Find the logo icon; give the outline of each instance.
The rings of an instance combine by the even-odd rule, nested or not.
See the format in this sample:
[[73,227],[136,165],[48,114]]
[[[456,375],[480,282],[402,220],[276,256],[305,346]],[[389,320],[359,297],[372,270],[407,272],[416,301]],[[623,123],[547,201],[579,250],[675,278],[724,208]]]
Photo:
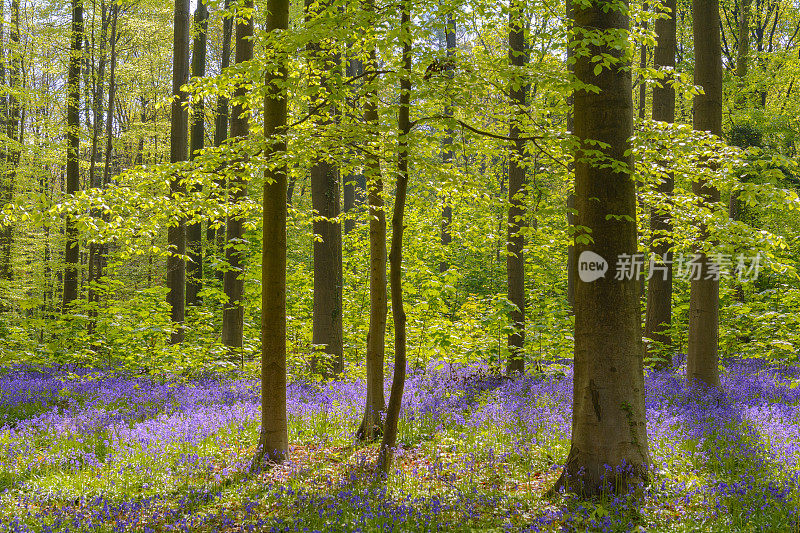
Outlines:
[[608,269],[608,264],[606,260],[596,253],[587,250],[582,252],[579,257],[578,264],[578,271],[580,279],[586,283],[592,282],[604,276]]

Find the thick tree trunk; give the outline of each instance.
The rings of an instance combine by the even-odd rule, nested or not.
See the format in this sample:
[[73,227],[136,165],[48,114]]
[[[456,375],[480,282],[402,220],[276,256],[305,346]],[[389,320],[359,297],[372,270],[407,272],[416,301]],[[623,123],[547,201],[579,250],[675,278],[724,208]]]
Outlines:
[[[186,305],[191,306],[201,304],[199,294],[202,289],[203,271],[202,225],[200,221],[195,221],[187,226],[187,243],[189,262],[186,268],[187,281],[186,290]],[[199,0],[194,15],[194,23],[197,33],[194,37],[193,44],[191,75],[196,78],[204,77],[206,68],[206,51],[208,19],[209,15],[206,2]],[[194,104],[192,114],[190,158],[194,159],[204,147],[205,125],[205,116],[203,96],[200,96]]]
[[[673,279],[673,272],[671,252],[673,236],[671,206],[671,201],[667,200],[667,204],[652,206],[650,220],[652,235],[651,252],[664,262],[662,269],[657,269],[650,278],[647,295],[646,315],[644,337],[670,347],[672,342],[668,331],[671,325],[671,303]],[[676,0],[667,0],[663,6],[671,10],[668,18],[658,19],[655,24],[657,41],[654,53],[654,65],[656,69],[674,69],[676,50]],[[670,82],[673,77],[671,73],[653,89],[653,120],[671,123],[675,121],[675,92]],[[658,183],[657,191],[668,198],[672,196],[674,188],[674,176],[670,173]],[[671,366],[671,356],[657,360],[656,367],[661,368]],[[651,346],[648,342],[647,349],[652,354]]]
[[398,116],[398,153],[396,193],[393,210],[391,247],[389,256],[390,270],[391,303],[394,326],[394,349],[395,353],[392,385],[386,413],[385,427],[376,465],[377,471],[384,475],[388,475],[392,462],[397,436],[397,431],[406,375],[406,317],[403,305],[402,272],[402,260],[405,205],[409,175],[408,164],[409,149],[411,85],[412,56],[411,17],[411,0],[403,0],[400,24],[400,38],[402,42],[402,71],[401,75]]
[[[82,56],[82,45],[84,29],[83,12],[83,0],[72,0],[72,12],[71,45],[68,72],[67,141],[66,184],[66,194],[73,194],[79,190],[80,114],[80,71]],[[72,217],[68,216],[66,222],[66,229],[67,241],[65,253],[65,266],[63,301],[63,312],[68,312],[72,304],[77,297],[77,267],[79,250],[78,245],[78,230]]]
[[[387,256],[386,241],[387,233],[383,185],[380,162],[373,145],[365,153],[365,174],[368,180],[369,230],[370,264],[369,275],[370,316],[366,350],[367,394],[364,416],[356,437],[368,441],[376,439],[383,432],[383,423],[382,416],[385,410],[384,377],[385,337],[387,318],[387,279],[386,266]],[[364,122],[371,138],[377,142],[380,138],[377,89],[372,84],[366,93],[363,111]],[[377,63],[377,52],[373,47],[370,51],[368,69],[375,70]],[[375,6],[370,2],[369,7],[371,11]]]
[[[243,249],[243,220],[240,215],[228,216],[226,227],[226,260],[229,268],[224,274],[224,291],[228,300],[223,309],[222,342],[231,350],[241,350],[243,342],[243,325],[244,313],[243,294],[244,290],[243,277],[245,255]],[[243,5],[245,13],[250,13],[245,19],[237,19],[235,45],[235,62],[238,64],[249,61],[253,58],[253,33],[254,29],[252,13],[253,4],[252,0],[245,0]],[[246,167],[242,161],[230,181],[229,186],[230,199],[234,209],[241,203],[247,193]],[[241,103],[232,107],[230,122],[230,134],[233,138],[249,136],[249,112]],[[233,97],[244,97],[247,89],[243,86],[236,89]]]
[[[574,386],[571,449],[561,476],[555,486],[589,497],[607,489],[624,491],[631,480],[646,478],[650,462],[645,419],[643,366],[637,280],[616,268],[617,258],[624,254],[637,254],[637,244],[635,183],[631,177],[632,159],[626,152],[630,147],[629,139],[633,132],[633,109],[630,64],[623,61],[619,49],[591,44],[585,52],[576,52],[575,74],[581,82],[598,87],[601,92],[576,91],[574,95],[575,132],[581,143],[575,164],[577,225],[589,228],[592,244],[577,244],[579,271],[583,275],[583,264],[590,260],[584,254],[595,253],[608,262],[608,272],[597,280],[578,279],[576,284],[575,321]],[[587,39],[587,32],[627,30],[630,22],[626,14],[614,9],[604,11],[605,5],[593,4],[589,7],[575,6],[574,19],[577,40]],[[608,143],[603,155],[624,165],[622,171],[609,168],[606,160],[590,160],[582,150],[595,148],[589,141]],[[594,74],[595,64],[591,59],[603,53],[616,58],[617,63]]]
[[[312,360],[312,372],[326,376],[337,375],[343,371],[342,278],[341,226],[338,219],[340,211],[339,169],[327,154],[314,160],[310,169],[312,208],[315,214],[313,224],[314,239],[313,244],[314,278],[312,342],[315,348]],[[311,71],[320,75],[310,106],[320,106],[327,97],[331,77],[335,76],[340,67],[340,57],[334,50],[322,48],[318,42],[312,42],[308,46]],[[308,21],[318,15],[316,11],[328,8],[328,2],[319,3],[315,8],[311,0],[306,0],[306,17]],[[321,130],[331,125],[333,121],[327,117],[330,110],[314,117],[315,127]]]
[[[267,167],[263,192],[262,309],[262,331],[261,404],[262,415],[259,441],[252,469],[259,470],[265,462],[280,463],[288,458],[288,429],[286,407],[286,228],[287,206],[287,169],[285,164],[275,167]],[[285,57],[277,69],[268,70],[266,81],[267,92],[264,102],[264,115],[265,157],[268,161],[275,155],[286,151],[287,95],[285,84],[287,76],[287,67]],[[289,14],[289,0],[268,0],[266,32],[287,30]]]
[[[447,13],[445,23],[446,56],[447,60],[444,69],[446,76],[453,79],[455,70],[456,31],[452,13]],[[452,241],[451,229],[452,223],[452,206],[450,198],[446,196],[442,210],[442,215],[440,225],[440,241],[446,258],[448,246]],[[443,143],[443,150],[442,157],[444,170],[449,171],[453,160],[453,152],[452,147],[454,136],[454,131],[448,127]],[[439,271],[444,274],[449,268],[449,262],[444,258],[439,264]],[[452,105],[449,101],[445,106],[444,113],[445,117],[452,117]]]
[[[228,137],[229,105],[229,99],[223,95],[219,95],[217,99],[215,118],[214,146],[219,148]],[[210,257],[212,253],[224,250],[226,227],[224,219],[215,222],[209,221],[206,237],[207,253]],[[223,22],[222,51],[220,66],[220,72],[230,66],[231,45],[233,24],[233,17],[224,17]],[[225,187],[225,177],[220,173],[220,178],[216,180],[217,192],[221,193]],[[218,281],[224,281],[224,271],[220,269],[215,271],[215,275]],[[230,0],[225,0],[224,9],[229,10]],[[215,227],[218,223],[219,227]]]
[[524,372],[525,311],[524,262],[523,250],[525,242],[524,238],[526,193],[525,186],[525,168],[523,164],[525,148],[525,142],[519,139],[521,132],[517,117],[522,115],[522,109],[526,104],[527,86],[520,71],[527,61],[527,53],[525,47],[525,0],[513,0],[509,12],[509,64],[516,70],[509,89],[512,112],[509,138],[513,139],[509,163],[509,196],[507,254],[507,268],[508,298],[515,308],[511,313],[511,318],[515,331],[508,336],[509,359],[507,365],[507,373]]
[[[188,82],[189,64],[190,0],[175,0],[173,44],[174,48],[172,89],[173,99],[171,109],[170,158],[171,163],[178,163],[188,160],[188,111],[186,107],[188,100],[188,93],[180,88]],[[182,218],[173,222],[168,231],[168,243],[170,254],[167,259],[167,286],[169,290],[167,301],[171,309],[171,320],[175,329],[171,337],[171,344],[181,343],[184,339],[185,301],[185,283],[186,273],[184,256],[186,252],[186,220]],[[186,190],[181,181],[180,173],[175,173],[170,181],[170,191],[174,199],[185,195]]]
[[[722,69],[719,22],[719,0],[693,0],[693,30],[695,50],[694,84],[703,88],[704,93],[693,97],[693,126],[695,130],[706,131],[718,136],[722,136]],[[698,278],[691,281],[690,295],[687,361],[687,377],[691,383],[701,382],[711,386],[719,386],[718,349],[719,280],[707,275],[710,271],[711,261],[697,246],[696,252],[700,254]],[[720,192],[702,179],[692,183],[693,192],[708,206],[720,201]],[[707,239],[707,229],[703,227],[701,233],[703,239]]]

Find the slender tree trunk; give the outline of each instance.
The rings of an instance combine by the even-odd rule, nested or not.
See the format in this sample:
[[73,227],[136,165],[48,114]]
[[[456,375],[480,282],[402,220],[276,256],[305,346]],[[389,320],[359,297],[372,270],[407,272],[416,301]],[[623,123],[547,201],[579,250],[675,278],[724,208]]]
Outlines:
[[[223,344],[233,351],[241,350],[243,342],[243,320],[244,316],[243,295],[244,290],[243,275],[245,255],[243,249],[243,219],[238,215],[228,216],[226,227],[226,259],[229,267],[224,274],[224,292],[228,299],[223,310],[222,337]],[[236,26],[235,51],[235,62],[238,64],[249,61],[253,58],[253,33],[252,0],[245,0],[243,5],[245,13],[249,13],[244,19],[238,18]],[[240,103],[233,106],[230,122],[230,133],[233,138],[249,136],[249,111]],[[245,178],[246,167],[242,160],[229,184],[230,200],[235,210],[246,196],[247,182]],[[244,97],[247,90],[243,85],[235,90],[234,97]]]
[[[229,101],[225,95],[219,95],[217,99],[215,118],[214,147],[220,147],[228,137]],[[224,221],[216,221],[216,224],[209,221],[206,238],[207,244],[207,251],[209,255],[214,251],[222,250],[224,246],[225,232],[225,226]],[[224,17],[223,22],[222,53],[220,70],[223,71],[230,66],[231,45],[233,22],[233,17]],[[220,173],[220,178],[216,180],[216,190],[220,193],[225,189],[225,177]],[[219,282],[224,280],[223,270],[219,269],[214,272]],[[230,0],[225,0],[224,9],[229,10]],[[221,223],[220,227],[216,228],[214,226]]]
[[740,109],[746,107],[747,103],[746,78],[748,70],[748,60],[750,49],[750,26],[749,22],[750,18],[751,0],[741,0],[741,11],[739,19],[738,36],[738,40],[735,71],[737,79],[738,94],[736,98],[736,107]]
[[[103,93],[105,82],[105,72],[107,61],[106,53],[108,30],[110,19],[105,1],[100,1],[100,32],[99,55],[97,62],[97,70],[93,80],[93,107],[92,138],[89,173],[89,186],[93,188],[99,188],[103,187],[102,176],[98,170],[98,165],[103,159],[100,147],[100,137],[102,133],[104,108],[103,99]],[[95,329],[99,297],[95,285],[102,273],[101,243],[90,243],[89,247],[88,268],[88,285],[87,298],[89,305],[88,313],[90,320],[88,326],[88,334],[93,335]],[[98,218],[102,216],[100,210],[93,210],[92,216]],[[96,43],[93,30],[92,35],[92,51]]]
[[[10,281],[13,276],[11,260],[10,240],[7,240],[6,228],[0,226],[0,280]],[[0,0],[0,85],[6,86],[6,44],[4,36],[5,24],[5,0]],[[0,182],[0,207],[11,201],[6,189],[5,175],[9,164],[8,155],[4,147],[0,145]],[[4,92],[0,97],[0,131],[5,132],[8,125],[8,98]],[[0,311],[7,310],[1,303]]]
[[[286,407],[286,229],[287,207],[287,167],[283,164],[275,167],[267,167],[263,192],[262,309],[262,335],[261,404],[262,416],[259,440],[252,470],[259,470],[265,462],[280,463],[288,459],[288,429]],[[265,159],[269,160],[276,155],[286,151],[287,93],[286,85],[287,71],[286,57],[282,57],[279,68],[267,70],[266,84],[267,92],[264,102],[264,113]],[[267,0],[266,32],[284,31],[288,28],[289,0]]]
[[[556,486],[588,497],[607,489],[625,491],[631,479],[646,478],[650,462],[646,432],[638,280],[617,268],[617,258],[624,254],[637,254],[637,244],[635,183],[630,174],[633,167],[629,140],[633,132],[633,110],[630,63],[625,62],[620,51],[608,45],[588,44],[588,50],[576,53],[575,73],[579,81],[599,88],[599,93],[581,90],[574,93],[575,132],[581,143],[575,163],[577,226],[588,228],[593,242],[577,245],[579,268],[590,258],[583,255],[592,252],[608,261],[609,271],[594,281],[578,279],[576,284],[575,321],[574,387],[571,450]],[[607,10],[607,4],[591,4],[586,7],[574,5],[576,40],[585,41],[589,32],[629,30],[629,17],[622,11],[628,4]],[[595,148],[588,141],[605,142],[604,157],[622,163],[623,169],[610,167],[605,160],[592,159],[583,151]],[[610,55],[616,62],[595,75],[592,57]]]
[[[456,34],[455,22],[452,17],[452,13],[447,13],[445,23],[446,56],[445,73],[450,80],[454,77],[455,69]],[[448,247],[452,240],[451,230],[452,222],[452,205],[449,197],[444,200],[440,225],[440,241],[443,247],[443,251],[446,257]],[[443,143],[443,152],[442,157],[444,170],[450,171],[453,159],[453,152],[452,147],[454,136],[454,131],[448,127]],[[444,258],[439,264],[439,271],[444,274],[449,268],[449,262]],[[452,117],[452,102],[448,102],[445,106],[444,113],[445,117]]]
[[[173,47],[174,45],[173,67],[170,145],[170,163],[179,163],[188,160],[188,93],[180,88],[188,82],[189,64],[190,0],[175,0]],[[184,339],[185,301],[185,285],[186,273],[184,256],[186,252],[186,220],[181,218],[168,228],[168,243],[170,254],[167,259],[167,286],[169,290],[167,300],[171,310],[171,320],[175,329],[171,337],[171,344],[182,343]],[[174,174],[170,181],[170,191],[175,201],[186,194],[186,189],[181,181],[181,172]]]
[[[83,12],[83,0],[72,0],[72,12],[71,43],[68,73],[67,134],[66,190],[68,194],[73,194],[79,190],[80,113],[80,69],[82,58],[82,45],[84,29]],[[65,265],[63,299],[63,312],[68,312],[72,304],[77,297],[77,267],[79,250],[78,243],[78,232],[76,224],[72,217],[68,216],[66,222],[66,229],[67,241],[65,253]]]
[[[203,271],[202,224],[199,220],[187,225],[187,243],[189,262],[186,268],[187,281],[186,290],[186,305],[193,306],[201,303],[199,294],[202,289]],[[194,23],[197,33],[194,38],[193,45],[191,73],[192,77],[200,78],[205,76],[206,64],[206,51],[208,19],[209,15],[206,2],[199,0],[194,15]],[[205,125],[205,114],[203,97],[199,96],[194,104],[192,113],[190,159],[195,158],[204,147]]]
[[[355,171],[343,177],[343,211],[346,216],[344,223],[344,234],[349,234],[355,227],[355,219],[353,216],[353,212],[359,200],[363,201],[363,198],[357,198],[357,196],[363,197],[363,189],[360,195],[357,194],[357,189],[364,178],[363,172]],[[356,58],[348,58],[346,65],[346,77],[351,78],[362,75],[364,71],[362,62]],[[357,102],[356,98],[350,98],[348,102],[348,108],[351,114],[355,116],[357,112]],[[356,151],[351,151],[350,154],[354,160],[356,156]]]
[[402,260],[405,207],[409,174],[408,166],[410,121],[412,53],[411,18],[411,0],[403,0],[400,24],[400,37],[402,44],[402,71],[401,75],[398,116],[398,153],[396,193],[393,210],[391,247],[389,259],[390,270],[391,303],[394,326],[394,349],[395,353],[392,385],[386,413],[385,427],[376,465],[378,472],[387,476],[391,467],[397,436],[397,431],[406,375],[406,317],[403,305],[402,272]]
[[[672,253],[671,253],[673,233],[671,206],[671,201],[667,200],[667,204],[652,206],[650,220],[652,234],[651,251],[663,264],[662,268],[655,270],[649,281],[644,337],[670,347],[672,342],[669,331],[671,324],[671,303],[673,280]],[[668,18],[658,19],[655,24],[657,39],[654,55],[654,65],[656,69],[671,69],[670,73],[653,90],[653,105],[652,116],[653,120],[671,123],[675,121],[675,91],[671,84],[673,76],[671,71],[675,69],[676,41],[676,0],[666,0],[664,6],[671,10]],[[666,197],[671,198],[674,188],[674,179],[671,172],[661,179],[656,190]],[[656,367],[661,369],[672,365],[671,356],[657,360]],[[649,342],[646,348],[653,355],[653,346]]]
[[[644,120],[646,117],[646,86],[643,69],[647,68],[647,46],[643,43],[640,47],[640,67],[642,70],[639,80],[639,91],[638,116],[640,120]],[[644,31],[647,31],[648,25],[646,19],[642,23],[642,27]],[[647,3],[643,3],[643,11],[647,11],[648,7]]]
[[[116,48],[118,37],[117,27],[120,4],[113,4],[111,8],[110,22],[111,26],[109,87],[108,92],[108,107],[106,115],[106,133],[105,160],[102,178],[99,184],[99,188],[105,188],[110,182],[113,151],[113,124],[116,100],[116,65],[117,61]],[[90,272],[89,281],[99,282],[103,275],[107,260],[108,248],[107,243],[95,243],[90,250],[94,255],[90,254]],[[89,335],[93,334],[96,327],[97,307],[100,301],[99,295],[90,283],[90,301],[94,301],[94,308],[90,309]],[[108,219],[107,214],[99,214],[104,220]],[[100,81],[98,90],[102,90],[102,81]],[[102,117],[102,109],[99,116]],[[102,96],[100,100],[102,107]],[[92,263],[94,268],[92,273]]]
[[[314,278],[312,343],[315,347],[312,359],[312,372],[327,376],[340,374],[344,368],[343,354],[341,225],[338,219],[340,211],[339,169],[328,155],[322,154],[312,162],[310,172],[312,207],[315,214],[313,222],[314,239],[313,244]],[[318,84],[314,89],[311,106],[321,106],[329,91],[330,80],[340,69],[340,56],[332,49],[323,49],[319,42],[312,42],[308,46],[310,64],[312,72],[320,74]],[[327,109],[314,118],[315,127],[321,131],[333,124],[332,119],[326,117],[334,111]],[[316,10],[324,10],[329,6],[329,2],[322,2],[313,7],[312,0],[306,0],[306,19],[310,20],[319,15]]]
[[507,365],[508,374],[524,372],[525,308],[524,271],[524,261],[523,250],[525,242],[524,234],[526,193],[525,188],[525,168],[523,164],[525,148],[525,141],[519,139],[521,132],[518,120],[526,103],[527,86],[521,72],[527,61],[527,53],[525,47],[525,30],[526,0],[512,0],[509,11],[509,63],[515,71],[509,89],[512,113],[509,137],[514,139],[509,160],[509,194],[507,258],[508,299],[515,306],[510,315],[515,331],[508,336],[509,359]]
[[[13,201],[17,168],[19,162],[21,141],[20,124],[21,107],[19,101],[12,92],[8,97],[8,120],[6,124],[6,134],[11,142],[11,147],[7,155],[6,170],[4,179],[0,180],[0,205],[6,205]],[[11,0],[11,26],[8,45],[10,62],[9,77],[9,86],[16,90],[20,88],[20,73],[22,66],[22,62],[20,46],[20,5],[19,0]],[[13,278],[12,254],[13,236],[13,225],[0,227],[0,279],[10,282]]]
[[[738,31],[738,41],[735,72],[737,79],[737,95],[735,99],[735,110],[740,111],[748,105],[746,79],[748,68],[748,59],[750,47],[749,17],[751,4],[751,0],[742,0]],[[737,221],[742,219],[742,206],[739,200],[740,190],[735,188],[731,193],[728,209],[729,219]],[[737,301],[745,302],[744,288],[740,282],[734,280],[734,291]]]
[[[369,280],[370,314],[366,353],[367,389],[365,410],[361,425],[356,436],[365,441],[375,440],[383,431],[382,415],[385,410],[384,379],[385,340],[387,317],[387,280],[386,265],[387,257],[386,240],[387,234],[383,184],[379,159],[377,155],[377,145],[380,139],[377,89],[374,79],[367,87],[363,110],[363,119],[371,140],[365,154],[365,175],[368,180],[369,235],[370,259]],[[377,50],[373,47],[369,52],[368,70],[375,71],[377,64]],[[374,1],[368,0],[367,10],[374,13]]]
[[[695,50],[694,84],[703,88],[704,93],[693,97],[693,126],[695,130],[706,131],[718,136],[722,136],[722,66],[720,40],[718,0],[693,0],[693,31]],[[699,242],[696,251],[699,255],[698,279],[691,279],[687,360],[687,377],[691,383],[701,382],[710,386],[719,386],[718,349],[719,280],[710,275],[712,262],[707,255],[701,252]],[[692,189],[705,205],[711,206],[720,200],[720,193],[716,188],[702,180],[692,182]],[[707,228],[701,227],[702,239],[708,239]]]

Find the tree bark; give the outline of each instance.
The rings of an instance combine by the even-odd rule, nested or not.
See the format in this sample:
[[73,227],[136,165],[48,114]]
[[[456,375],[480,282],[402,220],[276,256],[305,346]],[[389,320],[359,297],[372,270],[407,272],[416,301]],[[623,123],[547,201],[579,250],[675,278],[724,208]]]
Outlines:
[[[100,139],[103,129],[105,73],[107,61],[106,52],[110,19],[105,1],[100,1],[100,40],[96,74],[93,78],[92,95],[93,99],[92,108],[93,113],[92,130],[92,139],[89,169],[89,187],[100,189],[103,185],[102,176],[97,169],[103,158]],[[89,305],[88,315],[90,319],[88,326],[88,334],[93,335],[95,327],[97,314],[96,308],[99,302],[99,296],[95,285],[102,273],[101,244],[94,242],[89,244],[88,271],[88,285],[87,298]],[[99,210],[93,210],[92,216],[98,218],[103,215]],[[92,52],[97,44],[92,30]],[[94,54],[92,54],[92,69],[94,74]],[[96,4],[95,8],[93,19],[96,14]]]
[[[693,0],[693,31],[695,54],[694,84],[703,88],[704,93],[693,97],[693,126],[695,130],[709,132],[718,136],[722,136],[722,68],[719,23],[719,0]],[[691,383],[703,383],[710,386],[719,386],[718,347],[719,279],[705,279],[715,277],[710,274],[711,261],[698,244],[695,250],[699,255],[698,279],[691,280],[690,294],[687,363],[687,377]],[[720,200],[720,192],[702,179],[692,183],[693,191],[705,205],[711,206]],[[701,226],[701,239],[708,239],[707,228]]]
[[[363,203],[364,189],[362,185],[364,178],[363,172],[355,171],[343,177],[343,211],[346,216],[344,223],[344,234],[348,234],[355,229],[355,220],[353,213],[357,205]],[[364,71],[362,62],[356,58],[348,58],[346,65],[346,77],[351,78],[362,75]],[[353,116],[357,114],[357,98],[350,98],[348,102],[348,107]],[[351,156],[355,157],[356,152],[352,151]]]
[[403,304],[402,273],[402,259],[404,224],[404,215],[409,175],[408,166],[409,145],[408,138],[411,130],[410,115],[412,55],[411,16],[411,0],[404,0],[402,4],[400,26],[400,39],[402,43],[402,71],[400,81],[400,89],[398,115],[398,152],[396,193],[393,210],[391,247],[389,256],[390,270],[391,303],[394,326],[394,369],[391,390],[387,409],[385,426],[376,464],[377,471],[386,477],[391,467],[397,436],[397,431],[406,375],[406,316]]
[[[369,149],[365,151],[365,173],[368,184],[370,268],[369,273],[370,316],[366,352],[367,389],[365,410],[361,425],[356,435],[360,440],[370,441],[375,439],[383,433],[383,421],[382,416],[385,411],[384,376],[385,340],[387,317],[387,278],[386,265],[387,257],[386,240],[387,234],[383,184],[379,159],[375,149],[380,139],[378,104],[378,93],[373,81],[367,88],[363,110],[363,119],[371,140]],[[369,63],[365,66],[371,70],[375,70],[377,64],[377,51],[373,46],[369,52]],[[366,7],[370,12],[374,12],[374,2],[369,0]]]
[[524,237],[526,192],[525,187],[525,168],[523,164],[525,148],[525,141],[519,139],[521,132],[517,117],[522,115],[522,109],[526,104],[527,86],[521,72],[527,61],[527,53],[525,47],[525,0],[512,0],[509,11],[509,62],[514,72],[509,89],[512,113],[509,137],[513,139],[509,161],[509,197],[507,253],[507,268],[508,298],[514,307],[511,313],[511,319],[515,331],[508,336],[509,359],[507,365],[508,374],[524,372],[525,311],[524,262],[523,250],[525,243]]
[[[190,0],[175,0],[173,47],[173,68],[170,143],[170,163],[178,163],[188,160],[188,93],[180,88],[188,82],[189,62]],[[167,259],[167,284],[168,290],[167,301],[171,309],[171,320],[175,329],[171,336],[171,344],[177,344],[184,341],[185,300],[185,283],[186,273],[184,256],[186,252],[186,221],[182,216],[178,221],[174,221],[168,230],[168,245],[170,254]],[[181,179],[181,173],[175,172],[170,181],[170,192],[175,200],[185,195],[186,189]]]
[[[72,0],[71,45],[68,72],[67,134],[66,190],[67,194],[73,194],[79,190],[80,112],[80,70],[82,58],[82,45],[84,29],[83,10],[83,0]],[[76,224],[72,217],[68,216],[66,222],[66,231],[67,241],[65,253],[65,265],[63,300],[63,313],[69,312],[70,308],[77,297],[77,267],[79,250],[78,243],[78,232]]]
[[[636,203],[632,158],[628,153],[633,127],[633,108],[630,63],[624,62],[620,51],[607,44],[589,44],[588,50],[576,53],[575,74],[581,82],[598,87],[599,93],[579,90],[574,93],[575,133],[581,144],[575,159],[577,225],[588,228],[592,243],[577,245],[579,267],[587,261],[581,255],[591,251],[608,261],[609,271],[594,281],[577,280],[575,298],[575,341],[571,448],[563,471],[555,486],[589,497],[605,490],[624,491],[632,480],[646,478],[650,462],[646,432],[638,280],[631,276],[618,278],[617,258],[624,254],[632,255],[637,253]],[[630,21],[622,6],[604,11],[607,4],[592,4],[587,7],[574,5],[574,25],[578,42],[588,40],[587,33],[629,29]],[[614,56],[616,63],[595,74],[593,58],[602,55]],[[608,143],[601,160],[584,151],[596,148],[589,141]],[[619,161],[625,168],[616,169],[608,165],[608,160]]]
[[[262,353],[261,384],[262,388],[261,405],[262,414],[259,441],[251,469],[256,470],[261,468],[265,460],[271,463],[280,463],[288,459],[288,429],[286,407],[286,229],[287,207],[287,167],[283,164],[266,170],[263,194],[262,308]],[[267,91],[264,102],[264,118],[265,156],[267,160],[286,151],[287,95],[285,84],[288,70],[285,56],[278,56],[280,62],[277,68],[267,69],[266,82]],[[267,0],[266,31],[271,33],[288,29],[289,0]]]
[[[228,267],[224,274],[224,290],[227,300],[223,310],[222,343],[231,351],[241,350],[243,342],[243,325],[244,313],[243,294],[244,290],[243,275],[245,255],[243,249],[243,219],[238,215],[228,216],[226,227],[226,259]],[[245,18],[237,19],[235,45],[235,62],[238,64],[249,61],[253,58],[253,38],[254,24],[252,14],[253,0],[245,0],[243,6],[246,13],[251,13]],[[242,202],[247,192],[246,167],[241,161],[229,184],[230,201],[234,210]],[[240,103],[233,106],[230,121],[230,134],[232,138],[242,138],[249,135],[249,111]],[[244,97],[247,89],[243,86],[239,86],[234,93],[234,97]]]
[[[314,234],[313,249],[314,275],[312,341],[314,347],[312,362],[312,373],[328,376],[340,374],[344,369],[343,350],[342,302],[342,246],[341,227],[339,220],[340,210],[339,170],[328,154],[321,154],[312,162],[310,173],[312,208],[314,212],[313,229]],[[334,122],[330,117],[336,112],[323,104],[329,90],[330,80],[340,68],[340,56],[333,50],[323,46],[317,41],[308,44],[310,69],[313,74],[319,73],[319,80],[314,88],[310,107],[322,106],[323,111],[314,116],[315,128],[323,130]],[[328,2],[319,3],[315,9],[313,0],[306,0],[306,19],[310,20],[317,16],[317,10],[324,10],[329,6]]]
[[[203,260],[202,223],[196,220],[187,226],[187,244],[189,261],[186,268],[187,283],[186,288],[186,305],[191,306],[201,304],[199,295],[203,285]],[[199,0],[194,15],[194,23],[197,33],[193,40],[193,44],[191,72],[192,77],[200,78],[205,76],[206,65],[207,31],[209,15],[206,2]],[[199,96],[194,104],[192,112],[190,158],[194,159],[204,147],[205,125],[205,116],[203,96]]]
[[[445,21],[446,61],[444,71],[448,78],[453,79],[455,72],[456,30],[452,14],[448,12]],[[444,199],[440,227],[440,240],[446,258],[448,245],[452,242],[451,228],[452,224],[452,205],[449,196]],[[444,169],[448,172],[451,168],[454,154],[452,148],[454,133],[453,129],[448,126],[443,143],[442,161]],[[452,102],[447,101],[444,111],[444,117],[453,117]],[[445,258],[440,262],[439,269],[440,273],[446,272],[449,268],[449,262]]]
[[[10,141],[11,145],[6,157],[5,176],[0,181],[0,205],[7,205],[13,201],[17,168],[20,156],[21,135],[20,130],[20,120],[21,106],[13,92],[7,96],[8,118],[6,125],[6,134]],[[14,89],[20,89],[21,53],[20,48],[20,0],[11,0],[11,26],[8,47],[10,61],[9,78],[9,86]],[[13,241],[13,226],[9,225],[0,227],[0,278],[10,283],[13,278],[12,251]]]
[[[215,116],[214,147],[220,147],[228,137],[229,105],[229,99],[223,95],[218,95]],[[213,222],[209,221],[206,237],[207,245],[207,252],[209,256],[213,253],[224,249],[226,226],[224,219]],[[231,44],[233,29],[233,17],[224,17],[223,22],[222,51],[220,66],[221,72],[230,66]],[[224,175],[220,174],[220,178],[215,180],[217,193],[222,193],[226,185]],[[224,282],[224,273],[222,269],[215,270],[215,276],[219,282]],[[229,10],[230,0],[225,0],[224,9]],[[219,227],[215,227],[218,223]]]
[[[671,253],[673,233],[671,209],[671,201],[667,199],[667,204],[652,206],[650,220],[652,236],[650,251],[663,261],[663,273],[657,270],[650,278],[648,288],[644,337],[667,346],[673,345],[668,329],[671,325],[671,303],[673,279],[672,253]],[[658,19],[655,24],[657,39],[654,55],[654,67],[659,70],[670,69],[669,73],[653,90],[653,105],[652,116],[653,120],[671,123],[675,121],[675,91],[671,84],[675,67],[676,45],[676,0],[666,0],[664,6],[671,11],[668,18]],[[672,196],[674,188],[673,174],[669,173],[658,184],[657,191],[668,198]],[[658,369],[671,366],[671,355],[657,360],[655,365]],[[647,342],[646,347],[650,355],[655,355],[654,346]]]

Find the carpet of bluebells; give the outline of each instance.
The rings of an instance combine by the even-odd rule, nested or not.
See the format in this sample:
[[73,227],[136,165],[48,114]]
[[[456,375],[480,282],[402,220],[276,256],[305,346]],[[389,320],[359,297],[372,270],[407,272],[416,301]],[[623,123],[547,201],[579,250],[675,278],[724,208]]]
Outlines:
[[291,463],[246,476],[259,428],[258,382],[253,378],[155,379],[84,369],[8,369],[0,378],[0,531],[486,531],[798,531],[800,505],[800,367],[770,364],[760,360],[726,361],[722,391],[689,391],[679,370],[647,373],[646,386],[648,429],[654,466],[648,483],[627,494],[582,501],[569,494],[546,495],[569,448],[572,370],[564,364],[539,374],[511,379],[497,377],[480,368],[435,368],[412,373],[407,384],[396,459],[390,477],[382,482],[371,475],[377,446],[354,443],[353,435],[360,418],[365,392],[363,382],[351,380],[318,384],[293,383],[289,389]]

